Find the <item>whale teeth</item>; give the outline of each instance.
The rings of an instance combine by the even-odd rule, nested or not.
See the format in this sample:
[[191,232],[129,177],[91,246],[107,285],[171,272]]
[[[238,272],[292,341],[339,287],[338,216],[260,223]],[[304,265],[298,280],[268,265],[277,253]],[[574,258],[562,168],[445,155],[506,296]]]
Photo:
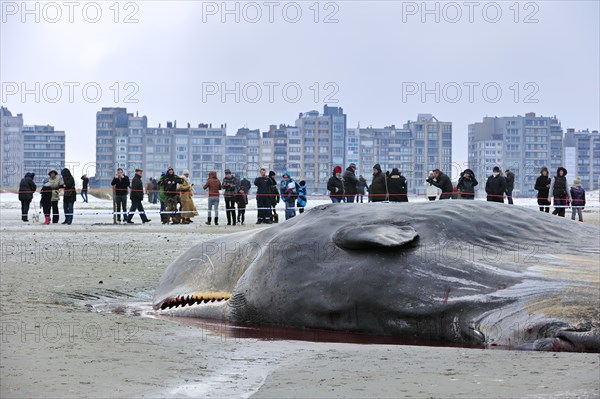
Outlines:
[[179,307],[191,306],[196,305],[226,301],[230,299],[231,295],[225,292],[216,292],[207,294],[203,293],[194,293],[172,297],[167,298],[160,306],[161,310],[178,308]]

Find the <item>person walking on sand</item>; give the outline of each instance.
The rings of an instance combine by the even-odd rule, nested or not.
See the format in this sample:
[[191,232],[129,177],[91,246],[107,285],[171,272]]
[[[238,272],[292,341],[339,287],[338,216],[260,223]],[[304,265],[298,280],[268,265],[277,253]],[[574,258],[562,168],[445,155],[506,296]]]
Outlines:
[[582,211],[584,210],[586,203],[585,195],[585,191],[581,184],[581,177],[577,176],[574,180],[573,184],[571,187],[570,191],[572,202],[572,215],[571,219],[575,221],[575,216],[577,213],[579,222],[583,222],[583,218]]
[[150,222],[151,220],[147,218],[142,202],[144,197],[142,177],[143,170],[139,168],[135,170],[135,174],[131,182],[131,191],[130,193],[131,207],[126,221],[129,225],[134,223],[132,220],[135,212],[139,212],[139,214],[143,224]]
[[549,173],[548,168],[545,166],[541,168],[540,176],[537,178],[534,189],[538,191],[537,202],[539,206],[539,210],[543,212],[549,213],[551,202],[550,204],[549,197],[549,190],[551,183],[551,178],[549,177]]
[[208,213],[207,222],[204,224],[211,225],[211,211],[214,210],[215,216],[214,221],[216,226],[218,223],[218,214],[220,191],[222,187],[220,182],[217,176],[217,172],[214,170],[209,172],[207,180],[203,187],[204,191],[208,189]]
[[21,216],[23,222],[28,222],[28,215],[30,204],[33,199],[33,195],[37,188],[36,184],[34,183],[35,173],[29,171],[20,182],[18,196],[21,203]]
[[84,203],[88,203],[88,191],[89,179],[85,173],[81,178],[82,182],[81,196]]
[[552,214],[557,215],[561,217],[565,217],[566,208],[571,201],[571,195],[570,190],[567,179],[566,180],[567,171],[563,166],[557,168],[557,175],[552,178],[549,190],[549,192],[553,199],[555,208]]
[[61,172],[62,179],[63,183],[60,188],[63,188],[63,206],[65,217],[65,221],[61,224],[71,225],[73,220],[74,212],[74,203],[76,200],[77,195],[75,185],[75,181],[69,169],[64,167]]

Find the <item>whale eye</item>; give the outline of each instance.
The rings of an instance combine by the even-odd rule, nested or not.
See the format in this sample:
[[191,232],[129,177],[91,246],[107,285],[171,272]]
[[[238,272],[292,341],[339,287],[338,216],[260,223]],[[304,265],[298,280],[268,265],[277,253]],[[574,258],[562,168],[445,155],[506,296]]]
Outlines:
[[333,234],[332,239],[337,246],[346,249],[390,248],[397,248],[408,245],[418,238],[418,233],[409,225],[401,226],[393,225],[348,225],[339,229]]

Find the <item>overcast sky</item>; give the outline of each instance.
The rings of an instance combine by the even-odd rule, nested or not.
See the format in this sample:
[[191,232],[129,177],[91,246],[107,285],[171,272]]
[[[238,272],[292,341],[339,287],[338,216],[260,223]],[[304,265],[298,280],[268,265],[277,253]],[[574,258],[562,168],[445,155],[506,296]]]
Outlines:
[[[178,1],[94,2],[53,3],[29,2],[26,11],[22,2],[2,1],[0,74],[2,83],[2,104],[14,113],[24,113],[25,124],[50,124],[67,133],[67,162],[80,168],[95,161],[95,113],[102,107],[120,106],[148,117],[150,127],[176,120],[179,127],[201,123],[227,124],[229,135],[244,127],[266,131],[270,124],[293,123],[301,111],[322,110],[324,103],[343,107],[348,116],[348,127],[380,127],[392,124],[399,126],[421,113],[433,113],[439,120],[453,122],[453,162],[467,163],[467,124],[480,121],[485,116],[511,116],[533,112],[546,116],[557,115],[564,128],[597,130],[600,124],[599,1],[473,2],[428,2],[425,10],[422,2],[381,1],[289,2],[227,2],[228,14],[222,2]],[[223,98],[222,88],[230,90]]]

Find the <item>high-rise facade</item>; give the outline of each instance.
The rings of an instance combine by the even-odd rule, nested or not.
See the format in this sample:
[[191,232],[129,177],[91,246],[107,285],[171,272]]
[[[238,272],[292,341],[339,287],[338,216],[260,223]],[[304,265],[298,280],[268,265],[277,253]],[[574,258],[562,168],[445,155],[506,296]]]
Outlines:
[[421,194],[425,194],[424,184],[425,180],[428,176],[428,172],[434,169],[439,169],[449,176],[452,176],[453,169],[452,158],[452,122],[439,121],[436,117],[430,114],[418,114],[416,121],[409,121],[405,124],[404,128],[409,130],[411,140],[410,145],[413,158],[411,162],[415,166],[407,174],[410,192]]
[[551,170],[555,170],[563,163],[563,132],[560,123],[556,117],[550,117],[538,116],[534,113],[528,113],[524,116],[500,117],[484,117],[483,121],[468,125],[468,156],[469,168],[473,169],[479,181],[485,181],[486,177],[490,175],[494,166],[499,166],[502,170],[511,169],[515,174],[515,187],[513,192],[515,196],[534,196],[538,193],[534,189],[535,182],[542,166],[546,166]]
[[[147,116],[139,117],[127,112],[126,108],[104,108],[96,114],[96,173],[95,184],[99,187],[109,187],[118,167],[122,167],[128,173],[132,173],[136,167],[143,168],[145,177],[157,177],[169,167],[173,167],[179,175],[184,169],[188,169],[195,178],[205,178],[210,170],[222,171],[227,166],[233,170],[245,164],[245,139],[240,139],[244,146],[240,145],[237,138],[226,136],[226,125],[214,129],[211,124],[203,124],[193,127],[189,124],[184,128],[178,128],[176,122],[167,122],[166,127],[148,127]],[[233,148],[229,153],[225,151],[227,144]]]
[[59,174],[65,163],[65,132],[55,130],[53,126],[48,125],[44,126],[34,125],[33,126],[25,125],[23,128],[23,146],[24,150],[23,155],[23,166],[25,172],[35,172],[35,183],[41,183],[46,176],[50,169],[55,168]]
[[565,134],[563,145],[564,157],[564,166],[568,172],[568,179],[571,184],[576,176],[580,176],[583,187],[586,191],[600,189],[600,135],[597,130],[592,131],[586,130],[580,131],[576,131],[570,127]]
[[17,187],[24,174],[22,167],[23,165],[23,115],[18,113],[15,117],[6,107],[0,107],[0,146],[1,184],[3,188]]
[[65,165],[65,132],[56,130],[51,125],[25,125],[22,114],[13,115],[6,107],[0,107],[0,140],[1,144],[0,153],[1,157],[0,164],[2,168],[1,184],[3,188],[16,188],[26,172],[35,172],[35,182],[40,184],[50,169],[55,169],[59,172]]
[[300,113],[294,124],[271,125],[267,131],[240,128],[234,136],[227,136],[225,126],[216,129],[202,123],[196,128],[177,128],[176,123],[167,122],[167,127],[148,128],[146,118],[128,114],[125,108],[103,108],[97,115],[97,184],[101,187],[108,187],[117,167],[122,167],[129,172],[140,165],[145,171],[145,176],[157,176],[169,166],[173,166],[177,173],[189,168],[193,179],[205,178],[209,170],[217,170],[220,176],[225,168],[231,169],[235,174],[248,176],[252,181],[261,166],[274,171],[279,179],[283,170],[288,170],[292,178],[305,180],[308,192],[312,194],[326,194],[328,181],[336,164],[346,168],[350,162],[357,164],[357,174],[361,174],[370,181],[374,164],[379,163],[385,172],[398,167],[407,179],[410,193],[422,194],[427,170],[439,168],[449,173],[452,160],[452,123],[439,121],[432,114],[418,114],[416,121],[409,121],[401,128],[393,125],[382,128],[347,128],[347,118],[342,108],[325,106],[322,114],[317,111]]

